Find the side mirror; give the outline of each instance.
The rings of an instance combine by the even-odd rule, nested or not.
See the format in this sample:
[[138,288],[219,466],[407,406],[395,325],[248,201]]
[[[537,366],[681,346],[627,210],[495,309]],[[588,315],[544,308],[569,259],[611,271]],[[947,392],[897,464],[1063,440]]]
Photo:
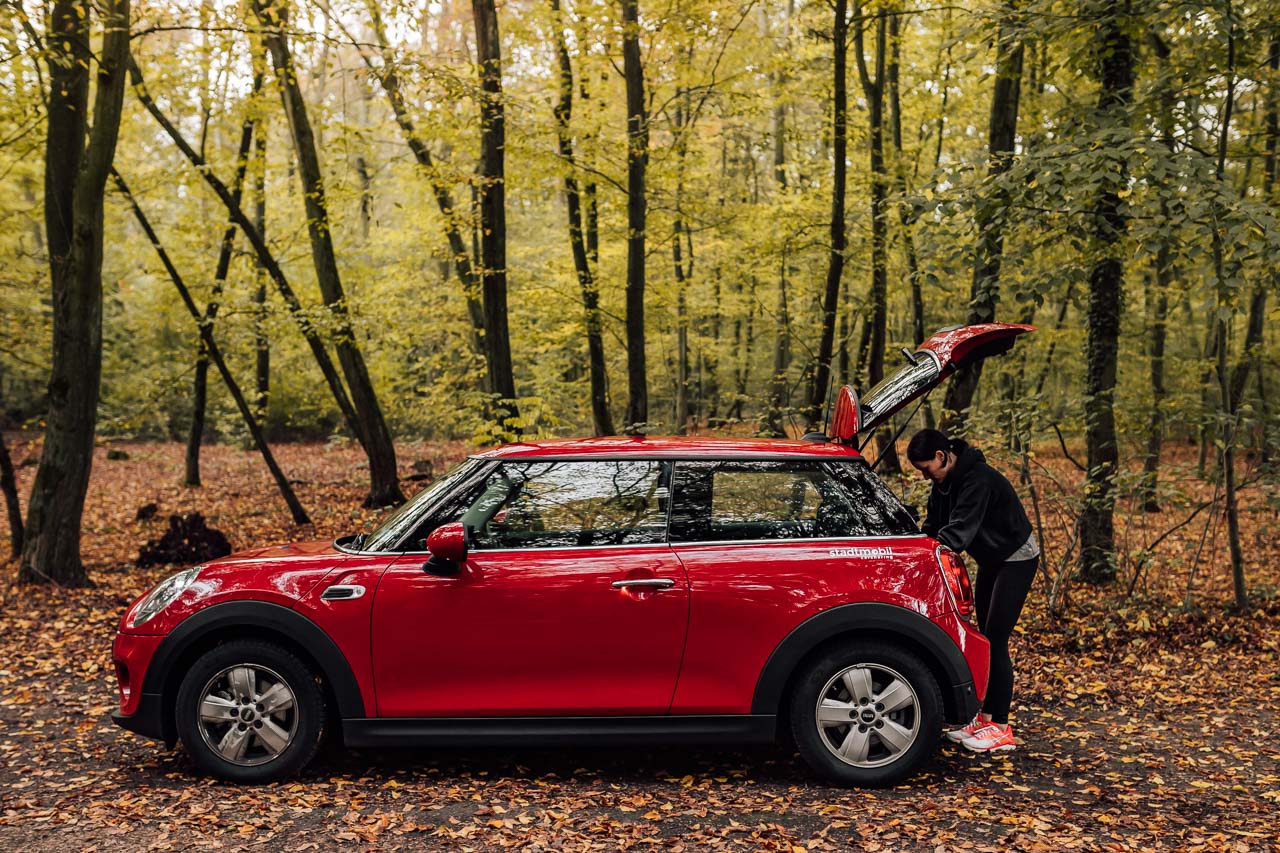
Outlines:
[[451,522],[443,525],[434,530],[427,539],[427,548],[432,556],[454,562],[464,561],[467,553],[467,537],[464,525],[460,522]]

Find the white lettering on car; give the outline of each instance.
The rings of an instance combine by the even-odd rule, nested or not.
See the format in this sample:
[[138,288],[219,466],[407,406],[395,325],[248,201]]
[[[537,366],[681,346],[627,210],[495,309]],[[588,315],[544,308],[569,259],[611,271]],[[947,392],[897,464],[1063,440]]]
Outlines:
[[891,559],[895,555],[891,547],[865,547],[837,548],[829,549],[829,556],[835,558],[876,559]]

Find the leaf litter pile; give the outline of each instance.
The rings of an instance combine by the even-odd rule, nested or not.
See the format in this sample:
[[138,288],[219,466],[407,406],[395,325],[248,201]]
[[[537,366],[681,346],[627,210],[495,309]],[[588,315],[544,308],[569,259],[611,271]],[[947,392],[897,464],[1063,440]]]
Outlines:
[[[172,568],[132,569],[141,546],[164,533],[169,515],[198,511],[238,549],[273,542],[328,537],[365,528],[379,513],[359,508],[366,479],[359,450],[349,445],[282,445],[278,452],[314,520],[314,528],[293,528],[255,453],[212,446],[203,452],[204,489],[180,487],[183,448],[176,443],[117,443],[97,451],[85,522],[84,554],[95,589],[6,588],[0,622],[0,847],[27,850],[195,849],[700,850],[1259,850],[1276,849],[1280,825],[1280,606],[1275,597],[1280,561],[1273,523],[1276,496],[1257,486],[1243,497],[1243,537],[1257,603],[1244,614],[1225,613],[1231,583],[1225,548],[1206,514],[1164,541],[1134,595],[1071,588],[1062,618],[1047,615],[1048,583],[1036,585],[1014,641],[1017,684],[1012,722],[1021,744],[1013,754],[983,758],[948,744],[910,783],[887,791],[845,790],[818,783],[789,749],[556,749],[365,752],[328,748],[298,780],[259,787],[239,787],[196,776],[186,755],[116,728],[107,717],[117,700],[109,648],[122,610]],[[1142,518],[1119,506],[1120,539],[1133,553],[1187,513],[1172,507],[1158,517]],[[463,444],[401,446],[406,476],[429,467],[439,474],[466,452]],[[1048,460],[1039,486],[1051,566],[1068,538],[1053,528],[1053,481],[1069,479],[1067,466]],[[38,443],[17,441],[14,463],[38,457]],[[1189,576],[1200,608],[1180,608]],[[20,467],[19,487],[25,497],[36,468]]]

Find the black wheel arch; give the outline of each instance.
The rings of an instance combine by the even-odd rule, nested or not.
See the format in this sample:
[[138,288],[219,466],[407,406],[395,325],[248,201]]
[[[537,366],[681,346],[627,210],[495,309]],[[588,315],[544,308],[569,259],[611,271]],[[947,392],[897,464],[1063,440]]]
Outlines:
[[752,704],[752,714],[780,714],[784,712],[789,683],[805,662],[833,643],[851,639],[882,639],[897,643],[919,656],[937,680],[943,696],[944,716],[948,722],[969,721],[977,710],[972,674],[961,651],[943,629],[921,614],[901,606],[876,602],[863,602],[838,606],[813,616],[793,629],[778,645],[768,659],[757,682]]
[[158,647],[147,668],[142,687],[142,693],[161,696],[161,738],[170,744],[177,739],[174,710],[179,685],[191,664],[208,650],[228,640],[257,639],[275,643],[293,652],[319,675],[338,718],[362,718],[368,716],[359,685],[344,655],[327,633],[304,615],[281,605],[257,601],[233,601],[214,605],[198,612],[179,624]]

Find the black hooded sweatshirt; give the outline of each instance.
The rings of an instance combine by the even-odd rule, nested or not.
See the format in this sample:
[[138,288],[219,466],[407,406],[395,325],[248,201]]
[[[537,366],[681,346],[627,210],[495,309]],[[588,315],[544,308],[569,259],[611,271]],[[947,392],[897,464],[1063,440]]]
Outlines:
[[958,439],[953,441],[954,466],[943,483],[933,485],[927,507],[926,518],[922,526],[923,532],[956,551],[967,551],[979,566],[994,566],[1003,562],[1027,541],[1033,529],[1014,489],[1004,476],[987,464],[983,452]]

